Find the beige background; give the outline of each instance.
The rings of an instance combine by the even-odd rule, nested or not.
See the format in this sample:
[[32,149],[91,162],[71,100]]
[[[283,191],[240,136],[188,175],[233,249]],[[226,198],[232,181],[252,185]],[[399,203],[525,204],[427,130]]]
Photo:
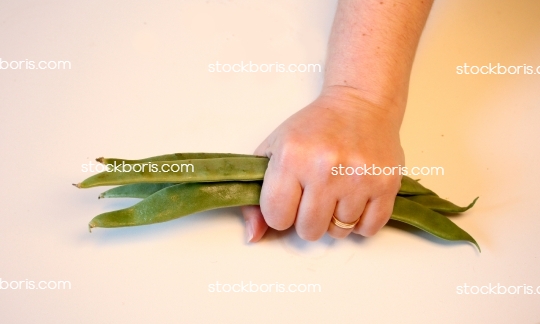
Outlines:
[[[87,222],[98,213],[131,205],[135,200],[96,200],[101,189],[77,190],[70,185],[86,177],[80,165],[100,156],[139,158],[165,153],[198,151],[250,153],[277,124],[315,98],[322,82],[322,73],[208,73],[207,65],[216,61],[234,63],[244,60],[262,63],[323,63],[336,1],[278,1],[97,1],[3,1],[0,5],[0,57],[4,60],[70,60],[72,70],[0,70],[0,198],[0,279],[5,280],[70,280],[72,290],[0,290],[0,312],[3,323],[127,323],[202,322],[263,323],[279,322],[540,323],[540,295],[456,295],[456,286],[498,284],[540,286],[539,231],[540,152],[538,148],[540,113],[540,75],[455,75],[456,65],[471,64],[540,65],[540,1],[437,1],[427,25],[414,66],[408,109],[401,134],[408,165],[444,166],[447,175],[423,178],[423,183],[461,205],[480,195],[476,208],[453,219],[476,238],[484,250],[480,255],[471,245],[447,243],[411,229],[388,225],[373,239],[353,237],[337,242],[328,237],[314,243],[302,242],[293,231],[269,233],[259,244],[245,244],[242,218],[238,209],[219,210],[148,227],[87,231]],[[255,283],[320,283],[322,293],[208,293],[208,284],[251,281]]]

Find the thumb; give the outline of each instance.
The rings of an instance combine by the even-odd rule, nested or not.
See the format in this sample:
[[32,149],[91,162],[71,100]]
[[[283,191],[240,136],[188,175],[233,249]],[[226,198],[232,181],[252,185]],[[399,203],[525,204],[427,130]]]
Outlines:
[[246,225],[247,241],[251,243],[259,241],[265,233],[268,228],[260,209],[259,205],[253,205],[249,206],[242,206],[241,208],[244,218]]

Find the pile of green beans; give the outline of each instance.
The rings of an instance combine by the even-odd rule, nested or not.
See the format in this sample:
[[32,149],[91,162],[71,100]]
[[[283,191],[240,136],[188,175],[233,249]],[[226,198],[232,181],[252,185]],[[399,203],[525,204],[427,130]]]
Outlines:
[[[220,153],[177,153],[136,160],[128,160],[112,158],[98,158],[97,161],[106,165],[119,165],[152,164],[159,168],[164,164],[188,164],[193,166],[193,172],[151,172],[148,168],[129,172],[104,172],[94,175],[75,185],[79,188],[89,188],[99,186],[117,186],[100,194],[99,198],[139,198],[143,200],[128,208],[99,214],[90,221],[89,228],[100,227],[107,228],[146,225],[168,221],[198,212],[226,207],[258,205],[263,180],[269,158],[251,155]],[[434,192],[407,176],[403,176],[400,189],[395,201],[391,219],[411,225],[442,239],[453,241],[467,241],[473,244],[480,250],[478,243],[467,233],[444,215],[464,212],[473,207],[478,198],[465,207],[461,207],[441,198]]]

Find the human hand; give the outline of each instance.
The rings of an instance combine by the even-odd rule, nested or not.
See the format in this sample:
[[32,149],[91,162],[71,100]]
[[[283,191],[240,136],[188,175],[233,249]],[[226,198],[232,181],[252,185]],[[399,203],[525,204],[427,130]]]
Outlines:
[[[260,240],[269,226],[277,230],[284,230],[294,225],[299,236],[308,241],[317,240],[327,232],[334,238],[344,238],[352,232],[365,236],[373,236],[389,221],[395,198],[399,189],[401,177],[397,171],[392,175],[332,175],[332,168],[341,165],[354,167],[374,164],[379,167],[404,165],[404,154],[400,144],[399,133],[401,115],[394,112],[405,107],[395,107],[396,104],[376,105],[364,100],[359,92],[351,88],[340,86],[326,87],[316,100],[289,118],[272,132],[255,151],[255,155],[263,155],[270,158],[262,189],[259,206],[247,206],[242,208],[247,227],[248,239],[252,243]],[[343,223],[353,223],[359,219],[354,229],[343,229],[330,222],[333,215]]]

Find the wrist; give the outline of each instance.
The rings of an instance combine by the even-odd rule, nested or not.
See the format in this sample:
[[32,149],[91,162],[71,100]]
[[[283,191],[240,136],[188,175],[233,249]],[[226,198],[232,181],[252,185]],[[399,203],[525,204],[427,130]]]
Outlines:
[[405,107],[408,95],[408,78],[403,77],[399,78],[396,77],[387,79],[380,76],[372,80],[368,77],[363,78],[356,76],[351,76],[348,78],[345,76],[333,76],[331,72],[328,72],[324,82],[322,92],[329,91],[350,89],[347,92],[354,92],[356,96],[360,97],[364,100],[378,106],[400,106]]
[[383,96],[376,98],[370,93],[350,86],[338,85],[325,85],[322,90],[318,100],[325,101],[329,101],[335,103],[330,105],[324,105],[327,107],[332,107],[332,109],[340,110],[344,113],[351,113],[363,119],[375,119],[386,125],[391,126],[399,132],[405,110],[406,100],[401,100],[397,101]]

